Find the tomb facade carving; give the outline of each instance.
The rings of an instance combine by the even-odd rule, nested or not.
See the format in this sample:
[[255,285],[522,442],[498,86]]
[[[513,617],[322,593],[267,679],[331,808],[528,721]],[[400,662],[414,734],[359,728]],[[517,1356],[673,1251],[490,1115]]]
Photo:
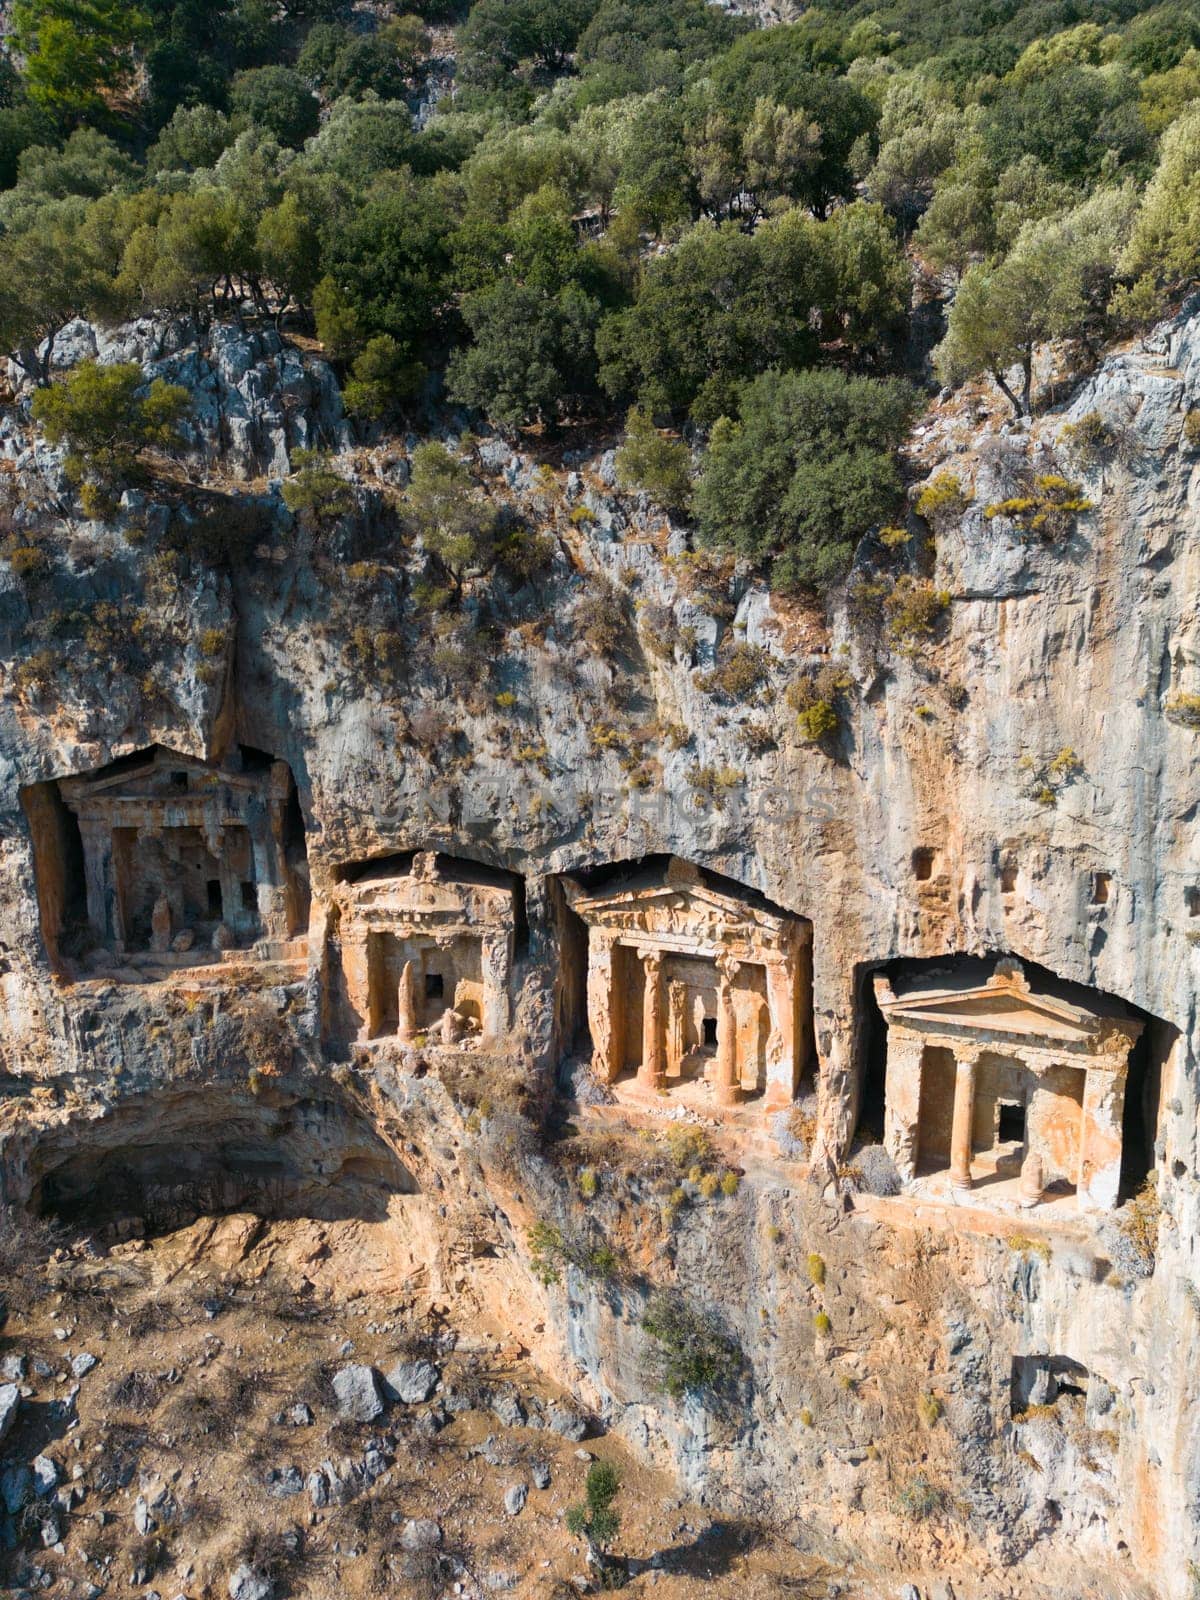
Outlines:
[[510,1028],[516,916],[516,887],[502,875],[468,862],[421,851],[407,864],[382,862],[351,869],[335,891],[346,998],[360,1041],[392,1037],[409,1044],[422,1034],[452,1046],[468,1039],[502,1040]]
[[761,896],[674,859],[665,868],[635,871],[595,888],[568,878],[564,885],[568,904],[588,929],[587,1012],[596,1074],[609,1084],[632,1072],[643,1089],[658,1090],[692,1082],[707,1085],[715,1104],[724,1108],[758,1096],[769,1110],[790,1103],[811,1050],[811,925],[771,906]]
[[264,947],[285,945],[306,930],[308,910],[307,864],[290,770],[285,763],[266,759],[244,763],[239,755],[221,767],[157,747],[96,772],[60,779],[57,787],[63,803],[77,823],[81,843],[87,925],[92,940],[123,956],[143,954],[167,964],[264,942]]
[[1118,1204],[1122,1161],[1122,1123],[1129,1056],[1144,1027],[1117,1000],[1072,985],[1030,980],[1017,961],[1001,959],[991,964],[970,959],[900,980],[877,973],[874,992],[887,1027],[885,1146],[906,1180],[948,1175],[950,1190],[963,1194],[982,1183],[1003,1199],[1003,1180],[1009,1177],[1020,1204],[1035,1205],[1045,1191],[1073,1191],[1082,1210],[1109,1210]]

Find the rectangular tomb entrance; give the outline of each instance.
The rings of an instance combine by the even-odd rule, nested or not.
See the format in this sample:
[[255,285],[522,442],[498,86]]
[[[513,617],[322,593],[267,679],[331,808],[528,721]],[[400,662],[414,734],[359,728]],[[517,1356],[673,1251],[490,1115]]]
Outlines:
[[568,879],[564,886],[569,904],[588,929],[588,1018],[597,1075],[610,1084],[630,1075],[644,1088],[655,1091],[693,1085],[722,1107],[759,1097],[771,1108],[791,1103],[811,1043],[810,924],[773,908],[757,894],[673,859],[664,867],[631,872],[596,885]]
[[92,939],[124,957],[146,954],[162,962],[183,961],[265,940],[282,945],[304,931],[307,920],[307,862],[291,776],[287,764],[239,752],[219,766],[157,746],[88,774],[58,780],[62,807],[75,820],[81,845],[87,925]]
[[1122,1160],[1122,1117],[1129,1055],[1144,1027],[1118,1000],[1078,986],[1046,980],[1030,981],[1017,961],[1001,959],[990,963],[963,958],[917,975],[875,977],[875,994],[887,1027],[885,1143],[903,1178],[959,1192],[979,1190],[981,1200],[1034,1202],[1042,1194],[1074,1194],[1083,1209],[1111,1209],[1118,1203]]
[[430,1033],[450,1044],[471,1036],[496,1040],[507,1033],[510,1021],[510,989],[516,917],[515,889],[507,875],[472,863],[426,853],[347,868],[335,891],[346,999],[352,1018],[351,1029],[361,1041],[395,1037],[405,1044]]

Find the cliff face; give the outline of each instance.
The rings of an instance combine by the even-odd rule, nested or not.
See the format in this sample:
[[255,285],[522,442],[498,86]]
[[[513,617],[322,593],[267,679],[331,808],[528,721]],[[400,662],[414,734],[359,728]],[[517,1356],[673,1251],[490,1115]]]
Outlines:
[[[908,544],[871,560],[950,596],[932,634],[887,632],[881,589],[837,602],[829,618],[684,558],[685,538],[642,499],[615,493],[611,457],[567,461],[549,475],[495,439],[474,445],[476,468],[493,497],[550,537],[530,577],[502,572],[458,612],[422,613],[412,593],[421,553],[402,540],[391,503],[414,439],[352,449],[330,372],[267,335],[222,330],[197,347],[186,328],[72,329],[63,357],[133,358],[198,393],[193,473],[206,493],[185,509],[155,490],[133,497],[114,528],[75,521],[56,457],[34,441],[19,394],[0,431],[14,543],[36,542],[49,559],[35,574],[0,565],[0,1016],[5,1190],[23,1201],[68,1148],[178,1095],[202,1096],[176,1125],[194,1140],[267,1057],[289,1104],[319,1091],[352,1104],[444,1214],[421,1213],[435,1283],[508,1321],[541,1360],[564,1364],[587,1399],[721,1511],[771,1516],[799,1540],[858,1562],[866,1584],[908,1576],[934,1594],[1189,1596],[1200,1552],[1200,1415],[1195,1390],[1197,1197],[1195,740],[1185,696],[1200,693],[1198,469],[1182,426],[1200,395],[1200,319],[1184,317],[1101,367],[1059,410],[1021,427],[963,396],[931,408],[910,444],[922,471],[955,473],[965,494],[930,550],[916,517]],[[621,1241],[636,1274],[600,1283],[574,1266],[544,1292],[526,1274],[523,1230],[547,1216],[567,1234],[584,1224],[568,1170],[524,1139],[506,1146],[495,1107],[456,1099],[401,1050],[357,1058],[328,1019],[337,932],[330,891],[344,863],[434,848],[521,875],[529,938],[518,956],[513,1046],[504,1060],[466,1059],[545,1106],[580,1016],[557,875],[663,853],[721,872],[812,923],[818,1124],[810,1167],[760,1129],[730,1147],[745,1173],[736,1196],[665,1220],[652,1184],[602,1175],[588,1224]],[[1128,1269],[1116,1229],[1085,1216],[1044,1224],[902,1196],[847,1195],[834,1167],[878,1105],[880,1036],[868,976],[888,961],[1005,952],[1137,1006],[1148,1022],[1134,1124],[1163,1209],[1152,1275]],[[154,744],[206,758],[242,745],[288,763],[297,785],[312,891],[307,975],[265,977],[250,993],[181,997],[177,986],[54,976],[42,931],[47,896],[69,892],[44,784]],[[648,1281],[675,1282],[721,1310],[748,1363],[726,1410],[647,1397],[641,1317]],[[293,519],[277,493],[288,452],[318,442],[338,451],[358,508],[332,526]],[[804,743],[783,692],[799,670],[832,663],[853,683],[831,748]],[[1078,480],[1089,507],[1045,539],[988,510],[1054,473]],[[359,1135],[315,1133],[301,1125],[362,1171]],[[484,1231],[488,1266],[463,1271],[461,1242]],[[217,528],[223,558],[211,561],[199,533]],[[620,1150],[619,1115],[593,1111]]]

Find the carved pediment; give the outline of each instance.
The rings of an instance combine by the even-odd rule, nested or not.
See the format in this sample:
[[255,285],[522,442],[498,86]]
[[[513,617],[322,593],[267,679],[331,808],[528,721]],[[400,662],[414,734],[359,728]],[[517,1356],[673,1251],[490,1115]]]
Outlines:
[[786,916],[776,915],[748,901],[719,892],[699,879],[698,873],[695,879],[670,878],[662,884],[618,883],[593,892],[567,879],[566,893],[573,910],[590,926],[617,932],[664,931],[695,935],[699,940],[717,941],[740,934],[760,940],[783,941],[799,921]]
[[248,792],[265,789],[268,781],[265,774],[227,771],[213,766],[197,758],[159,748],[147,753],[143,761],[121,765],[117,770],[80,775],[60,780],[60,790],[68,804],[97,801],[115,804],[124,801],[167,801],[207,796],[222,788]]
[[1125,1017],[1104,995],[1096,994],[1092,1002],[1083,993],[1069,997],[1033,986],[1017,962],[1001,961],[986,982],[957,981],[954,969],[930,974],[927,987],[912,979],[895,990],[883,974],[875,979],[876,997],[887,1022],[907,1025],[920,1031],[945,1026],[956,1032],[964,1030],[1011,1036],[1015,1039],[1043,1038],[1093,1049],[1116,1031],[1129,1043],[1141,1032],[1141,1022]]

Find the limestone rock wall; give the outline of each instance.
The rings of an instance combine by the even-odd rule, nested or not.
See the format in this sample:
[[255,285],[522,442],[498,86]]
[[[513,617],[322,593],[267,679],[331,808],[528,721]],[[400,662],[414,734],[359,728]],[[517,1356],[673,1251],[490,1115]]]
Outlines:
[[[692,1220],[652,1267],[726,1308],[753,1375],[740,1415],[722,1419],[646,1401],[634,1300],[580,1281],[540,1296],[520,1265],[525,1220],[565,1204],[552,1170],[537,1161],[491,1195],[468,1155],[436,1165],[443,1194],[485,1214],[501,1254],[502,1297],[543,1357],[571,1356],[584,1393],[716,1504],[767,1513],[824,1548],[858,1551],[881,1574],[953,1575],[956,1595],[1105,1594],[1185,1600],[1200,1550],[1200,1406],[1196,1395],[1197,1100],[1196,741],[1173,697],[1200,692],[1198,468],[1181,428],[1200,391],[1200,319],[1186,317],[1106,362],[1061,411],[1015,428],[986,397],[933,406],[911,441],[919,470],[954,470],[971,496],[963,516],[939,533],[933,582],[952,597],[941,634],[906,654],[839,602],[828,622],[735,576],[729,611],[713,606],[677,561],[686,540],[643,500],[615,494],[611,457],[566,462],[549,488],[531,460],[486,440],[477,457],[493,493],[553,536],[533,578],[497,578],[490,604],[492,680],[431,650],[432,624],[410,605],[414,551],[398,539],[387,496],[404,474],[400,445],[352,450],[328,371],[262,335],[219,330],[202,345],[188,331],[141,323],[112,336],[76,328],[62,355],[132,356],[198,392],[196,469],[216,478],[278,476],[293,448],[328,439],[357,488],[358,513],[318,538],[291,520],[272,485],[255,488],[261,525],[251,560],[164,590],[154,563],[158,508],[131,505],[146,541],[74,521],[55,463],[32,437],[20,398],[0,427],[18,512],[54,554],[41,588],[0,566],[0,1077],[6,1135],[28,1150],[30,1127],[163,1084],[161,994],[76,992],[53,977],[38,931],[31,834],[18,790],[157,741],[204,756],[234,739],[289,762],[300,790],[314,894],[307,990],[275,1008],[317,1073],[329,893],[338,863],[421,847],[475,858],[525,877],[530,939],[517,967],[516,1071],[548,1093],[555,1065],[555,875],[663,851],[729,874],[812,922],[821,1150],[831,1165],[853,1136],[864,1074],[864,998],[871,968],[896,957],[1007,951],[1131,1001],[1164,1023],[1156,1165],[1164,1216],[1153,1277],[1122,1277],[1099,1236],[1067,1237],[1044,1259],[1000,1235],[964,1233],[898,1199],[852,1211],[779,1160],[750,1172],[735,1203]],[[63,654],[32,689],[22,676],[47,607],[134,596],[155,619],[157,692]],[[1048,1414],[1019,1429],[1009,1422],[1012,1359],[1030,1354],[1078,1364],[1095,1427],[1072,1434]],[[854,678],[853,713],[833,755],[801,741],[782,692],[797,669],[834,660]],[[1045,543],[984,512],[1040,471],[1078,477],[1093,506],[1068,536]],[[705,677],[739,640],[770,652],[769,693],[724,694]],[[601,587],[625,614],[615,667],[584,637],[583,604]],[[1114,441],[1091,465],[1074,462],[1059,431],[1095,410]],[[827,1257],[834,1345],[816,1339],[806,1257]],[[945,1485],[956,1515],[912,1516],[902,1500],[921,1476]],[[201,673],[206,628],[230,640],[221,672]],[[929,1428],[918,1412],[925,1391],[945,1395],[945,1418]],[[384,632],[396,643],[386,672],[362,652]],[[869,1450],[901,1438],[882,1479]],[[919,568],[925,532],[916,521],[905,562]],[[188,1046],[178,1060],[202,1075],[207,1057]],[[729,777],[713,800],[700,780],[714,770]],[[397,1082],[411,1123],[427,1114]],[[1094,874],[1108,874],[1108,898],[1094,904]],[[630,751],[649,781],[631,782]]]

